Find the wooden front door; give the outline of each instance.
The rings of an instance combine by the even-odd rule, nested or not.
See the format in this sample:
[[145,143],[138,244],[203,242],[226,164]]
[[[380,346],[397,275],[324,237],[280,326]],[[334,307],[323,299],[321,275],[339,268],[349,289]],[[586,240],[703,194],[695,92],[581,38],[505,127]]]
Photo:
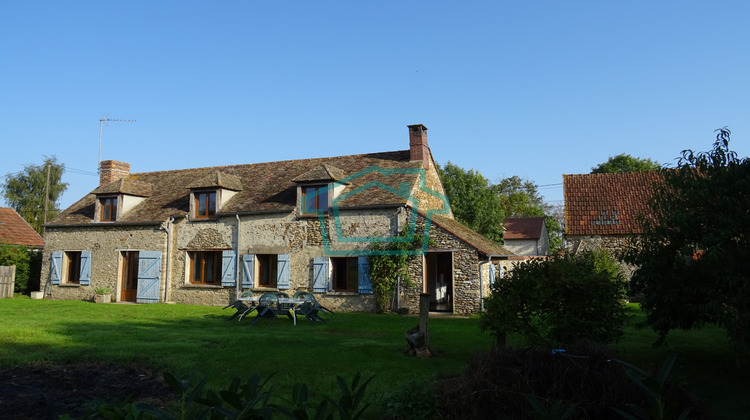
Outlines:
[[139,251],[122,251],[123,266],[121,288],[121,295],[120,300],[123,301],[135,302],[137,297],[138,277]]

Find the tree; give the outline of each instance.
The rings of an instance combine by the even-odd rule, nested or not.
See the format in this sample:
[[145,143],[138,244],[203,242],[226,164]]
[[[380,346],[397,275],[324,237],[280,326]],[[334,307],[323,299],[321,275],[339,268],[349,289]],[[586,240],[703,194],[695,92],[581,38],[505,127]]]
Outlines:
[[663,182],[655,186],[649,204],[654,217],[642,220],[644,234],[626,251],[625,260],[637,267],[630,283],[631,292],[641,296],[641,306],[646,314],[645,324],[660,334],[657,344],[663,342],[670,330],[699,328],[708,323],[715,324],[726,330],[731,341],[743,352],[750,351],[750,227],[750,162],[748,158],[738,159],[737,154],[729,149],[730,131],[725,128],[719,130],[711,151],[695,153],[691,150],[683,150],[676,169],[663,169]]
[[[27,164],[24,170],[15,174],[6,174],[5,182],[2,186],[3,195],[10,206],[33,228],[41,235],[43,233],[42,226],[45,220],[45,203],[47,207],[46,218],[50,219],[59,213],[57,202],[67,188],[68,184],[61,181],[65,169],[64,164],[58,163],[56,157],[45,157],[44,163],[40,165]],[[47,198],[44,197],[47,190]]]
[[534,344],[543,344],[549,346],[568,346],[582,340],[588,340],[599,343],[607,343],[615,341],[621,337],[626,317],[623,303],[625,281],[619,265],[605,250],[596,250],[577,255],[565,254],[546,259],[532,259],[519,264],[506,276],[495,281],[491,286],[491,295],[485,299],[485,311],[480,314],[480,328],[495,335],[499,345],[504,346],[506,333],[520,333]]
[[502,218],[517,217],[545,217],[545,223],[550,239],[550,247],[552,254],[562,248],[562,235],[564,231],[561,222],[564,218],[564,213],[560,215],[556,208],[544,202],[542,197],[538,192],[536,183],[516,176],[503,179],[492,187],[501,199]]
[[656,170],[660,169],[661,165],[657,162],[650,160],[652,159],[637,158],[627,154],[621,154],[609,158],[607,162],[602,163],[592,168],[591,174],[613,173],[628,172],[636,172]]
[[502,244],[502,222],[509,217],[545,217],[545,223],[550,236],[550,244],[553,252],[562,246],[562,228],[558,219],[552,216],[554,208],[546,204],[538,193],[536,184],[516,176],[506,178],[493,185],[481,174],[472,170],[465,170],[449,162],[443,168],[438,167],[441,179],[455,218],[484,236]]
[[449,162],[442,168],[438,167],[439,174],[454,215],[456,219],[482,235],[499,243],[502,243],[502,223],[504,218],[501,210],[501,201],[497,193],[493,191],[489,181],[479,173],[472,170],[467,171]]

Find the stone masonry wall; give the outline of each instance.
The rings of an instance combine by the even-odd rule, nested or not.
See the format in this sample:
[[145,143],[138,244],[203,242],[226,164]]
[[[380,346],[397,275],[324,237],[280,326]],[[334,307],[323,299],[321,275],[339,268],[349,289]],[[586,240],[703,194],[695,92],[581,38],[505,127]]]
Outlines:
[[[166,232],[157,226],[135,227],[126,227],[102,226],[95,229],[85,228],[47,228],[45,234],[45,246],[43,256],[41,278],[41,290],[45,292],[45,297],[53,299],[76,300],[92,300],[94,295],[94,287],[109,287],[113,292],[115,298],[119,300],[120,294],[118,279],[121,271],[120,252],[128,250],[150,250],[166,252]],[[89,286],[83,286],[72,284],[51,285],[50,280],[50,256],[53,251],[84,251],[91,250],[91,281]]]
[[[452,289],[453,293],[453,314],[472,314],[477,313],[481,310],[480,289],[480,262],[479,253],[454,235],[447,231],[433,224],[429,233],[431,244],[430,249],[439,252],[452,251],[453,267]],[[401,307],[407,309],[411,314],[419,311],[419,294],[426,292],[424,269],[424,257],[416,257],[409,263],[409,271],[414,287],[405,287],[401,295]],[[486,266],[482,272],[482,283],[485,293],[489,293],[489,273]],[[424,227],[424,218],[420,215],[416,226]]]

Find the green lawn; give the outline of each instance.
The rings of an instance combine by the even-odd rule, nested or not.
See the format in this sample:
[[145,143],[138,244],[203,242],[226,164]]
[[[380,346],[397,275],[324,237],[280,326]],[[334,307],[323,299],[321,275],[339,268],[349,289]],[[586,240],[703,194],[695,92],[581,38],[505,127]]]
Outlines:
[[[430,321],[431,344],[446,353],[444,357],[424,360],[405,356],[402,352],[405,347],[404,332],[418,323],[416,317],[351,313],[330,314],[326,325],[314,325],[301,318],[295,328],[290,320],[280,318],[273,322],[262,321],[252,328],[247,321],[225,321],[234,310],[215,307],[160,304],[143,305],[95,304],[89,302],[36,300],[17,295],[14,299],[0,300],[0,367],[37,363],[64,363],[81,361],[123,363],[135,362],[171,372],[183,377],[194,375],[211,377],[213,387],[224,386],[232,376],[244,378],[256,372],[265,377],[274,373],[272,383],[281,390],[288,390],[294,383],[305,382],[319,394],[334,394],[336,374],[350,380],[359,371],[365,376],[376,375],[368,390],[372,402],[377,402],[400,387],[460,372],[472,355],[490,349],[492,338],[478,330],[476,318],[433,317]],[[744,400],[750,389],[746,379],[750,371],[747,365],[737,365],[721,330],[708,329],[698,332],[678,332],[670,336],[669,347],[654,349],[650,346],[656,337],[652,332],[628,329],[625,339],[613,347],[620,358],[643,367],[658,365],[670,352],[681,355],[673,374],[686,386],[705,399],[718,418],[741,418],[750,412],[750,405]]]

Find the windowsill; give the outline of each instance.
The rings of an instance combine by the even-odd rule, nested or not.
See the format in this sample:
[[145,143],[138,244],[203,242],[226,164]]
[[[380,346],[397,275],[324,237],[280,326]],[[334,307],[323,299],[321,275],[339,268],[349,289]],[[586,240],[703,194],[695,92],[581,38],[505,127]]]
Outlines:
[[325,293],[328,296],[338,296],[342,297],[349,296],[357,296],[361,295],[357,292],[353,291],[330,291]]
[[70,283],[63,283],[59,284],[60,287],[77,288],[81,287],[81,285],[80,284]]
[[181,286],[181,289],[220,289],[229,288],[229,286],[225,287],[220,285],[221,284],[185,284]]
[[[298,218],[303,219],[315,219],[319,218],[319,214],[317,213],[307,213],[305,214],[300,214],[298,217]],[[327,218],[330,216],[328,212],[324,212],[323,215],[326,219]]]
[[218,217],[216,216],[211,216],[213,217],[209,217],[197,218],[193,217],[189,218],[189,221],[194,222],[214,222],[218,220]]

